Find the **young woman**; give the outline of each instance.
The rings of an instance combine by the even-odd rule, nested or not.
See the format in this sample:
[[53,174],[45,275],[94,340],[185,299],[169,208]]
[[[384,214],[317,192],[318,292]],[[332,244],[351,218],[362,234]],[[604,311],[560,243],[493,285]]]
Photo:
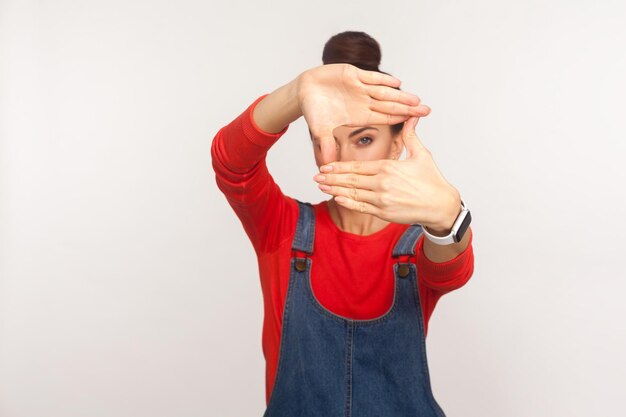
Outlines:
[[[464,285],[473,273],[472,235],[467,211],[459,193],[439,172],[430,152],[421,144],[414,131],[417,120],[431,112],[415,95],[399,90],[399,80],[379,70],[380,50],[378,43],[365,33],[349,31],[332,36],[325,46],[322,66],[307,70],[287,84],[254,100],[247,109],[217,133],[210,148],[217,184],[240,220],[257,254],[264,305],[262,345],[266,363],[266,417],[348,416],[363,417],[445,416],[431,392],[425,342],[429,319],[440,296]],[[298,117],[303,115],[309,127],[316,162],[321,172],[315,178],[321,188],[331,199],[312,204],[287,196],[274,181],[266,165],[266,153]],[[405,160],[398,160],[404,146],[408,150]]]

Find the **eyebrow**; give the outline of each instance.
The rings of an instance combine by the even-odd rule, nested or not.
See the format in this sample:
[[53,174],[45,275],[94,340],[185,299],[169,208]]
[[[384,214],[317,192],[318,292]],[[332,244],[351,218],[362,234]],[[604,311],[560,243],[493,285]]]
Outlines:
[[[373,129],[379,131],[379,129],[372,126],[366,126],[355,130],[349,134],[349,138],[353,137],[353,136],[357,135],[362,132],[369,129]],[[313,140],[312,133],[309,127],[309,132],[311,140]]]
[[349,134],[349,136],[350,138],[366,130],[370,129],[374,129],[378,131],[379,129],[376,128],[371,126],[367,126],[357,129]]

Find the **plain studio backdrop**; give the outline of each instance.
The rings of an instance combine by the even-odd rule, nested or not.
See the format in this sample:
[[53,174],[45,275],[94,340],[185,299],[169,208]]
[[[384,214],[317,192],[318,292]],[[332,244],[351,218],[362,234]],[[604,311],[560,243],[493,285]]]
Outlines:
[[[625,184],[626,9],[621,1],[323,1],[319,2],[93,1],[4,1],[0,10],[0,417],[83,417],[260,416],[265,407],[264,362],[261,346],[262,297],[255,255],[242,226],[215,183],[210,158],[210,143],[218,130],[236,117],[259,95],[273,91],[307,69],[321,65],[322,46],[331,35],[347,30],[363,30],[379,41],[383,52],[381,68],[402,80],[402,89],[417,94],[433,111],[416,128],[445,177],[461,192],[473,213],[475,271],[467,285],[441,298],[431,320],[427,346],[433,393],[449,417],[575,417],[625,414],[626,366],[624,242]],[[267,155],[270,172],[286,194],[312,203],[328,198],[311,179],[317,170],[304,118],[295,121]]]

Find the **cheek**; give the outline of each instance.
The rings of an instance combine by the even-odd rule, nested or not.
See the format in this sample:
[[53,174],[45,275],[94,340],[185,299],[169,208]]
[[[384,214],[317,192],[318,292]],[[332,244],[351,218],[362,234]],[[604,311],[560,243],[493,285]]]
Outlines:
[[368,159],[383,159],[387,158],[389,153],[390,153],[390,149],[387,142],[379,141],[373,143],[369,146],[363,148],[364,155],[367,155]]

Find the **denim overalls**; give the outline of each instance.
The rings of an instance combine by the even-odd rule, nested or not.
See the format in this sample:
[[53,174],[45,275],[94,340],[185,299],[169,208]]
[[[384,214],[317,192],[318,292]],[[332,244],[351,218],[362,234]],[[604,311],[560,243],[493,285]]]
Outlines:
[[283,314],[281,341],[275,383],[263,417],[446,417],[434,398],[431,390],[427,360],[422,312],[416,279],[416,266],[408,259],[415,254],[415,246],[422,229],[419,225],[409,226],[393,249],[392,256],[398,260],[393,267],[395,290],[392,306],[385,314],[376,318],[362,320],[345,318],[333,313],[320,304],[313,294],[310,281],[314,236],[315,219],[312,204],[296,200],[300,206],[290,264],[290,277]]

